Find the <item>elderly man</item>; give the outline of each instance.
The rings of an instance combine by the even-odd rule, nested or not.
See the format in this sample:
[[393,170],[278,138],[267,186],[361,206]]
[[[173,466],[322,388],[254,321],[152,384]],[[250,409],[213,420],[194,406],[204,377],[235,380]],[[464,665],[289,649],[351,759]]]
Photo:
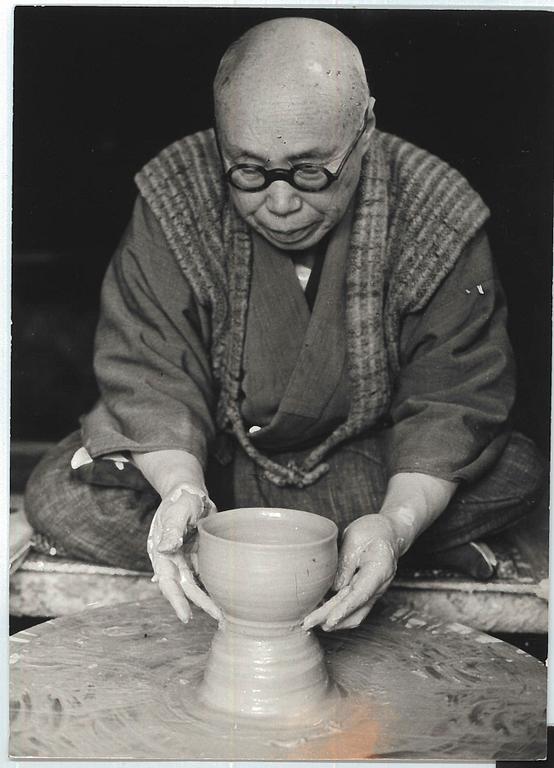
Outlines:
[[517,521],[533,506],[541,490],[541,466],[530,441],[508,430],[513,396],[513,363],[505,326],[506,310],[483,229],[489,210],[460,174],[432,155],[392,135],[378,131],[360,54],[352,42],[331,26],[311,19],[279,19],[256,26],[230,47],[221,61],[214,85],[216,128],[177,141],[145,166],[136,178],[139,194],[130,224],[105,277],[94,362],[102,398],[81,426],[40,464],[29,484],[25,503],[29,519],[59,550],[86,559],[135,568],[147,568],[147,548],[159,586],[183,622],[191,617],[186,595],[216,617],[219,611],[195,584],[183,552],[200,517],[218,508],[264,505],[305,509],[334,519],[343,533],[334,596],[306,618],[305,627],[342,628],[358,625],[392,581],[399,558],[410,550],[431,562],[461,563],[490,567],[485,550],[470,543]]

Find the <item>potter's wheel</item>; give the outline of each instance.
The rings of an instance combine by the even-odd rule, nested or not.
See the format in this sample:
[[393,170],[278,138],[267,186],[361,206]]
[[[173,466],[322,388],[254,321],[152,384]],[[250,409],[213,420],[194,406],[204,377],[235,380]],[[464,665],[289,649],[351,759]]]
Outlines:
[[296,734],[293,729],[267,731],[211,720],[194,703],[194,691],[202,672],[216,623],[197,610],[190,624],[183,627],[162,597],[147,601],[94,609],[40,625],[10,638],[11,701],[10,755],[15,758],[27,757],[89,759],[196,759],[333,760],[361,758],[418,759],[537,759],[545,755],[546,670],[540,662],[503,642],[457,624],[427,623],[412,613],[381,609],[358,630],[320,635],[331,674],[345,695],[325,722]]

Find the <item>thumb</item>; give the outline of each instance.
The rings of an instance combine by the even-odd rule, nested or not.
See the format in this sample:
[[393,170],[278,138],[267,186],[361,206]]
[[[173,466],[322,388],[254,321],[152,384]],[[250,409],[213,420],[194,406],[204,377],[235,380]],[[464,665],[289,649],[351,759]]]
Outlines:
[[198,497],[186,496],[182,495],[177,501],[166,503],[162,502],[158,511],[160,536],[157,549],[160,553],[167,554],[171,554],[176,552],[183,546],[183,540],[187,530],[190,520],[195,517],[196,507],[202,503]]
[[157,547],[158,552],[164,554],[174,554],[183,546],[183,531],[180,535],[176,530],[164,530]]
[[350,583],[355,572],[358,564],[355,554],[343,545],[339,557],[336,576],[334,581],[333,588],[334,591],[338,591]]

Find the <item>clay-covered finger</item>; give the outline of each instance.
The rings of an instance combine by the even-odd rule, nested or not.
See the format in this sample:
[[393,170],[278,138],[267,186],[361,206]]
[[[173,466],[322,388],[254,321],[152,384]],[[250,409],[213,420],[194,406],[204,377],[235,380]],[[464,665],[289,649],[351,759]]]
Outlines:
[[[353,628],[358,626],[367,616],[378,598],[376,598],[352,613],[329,629],[334,631]],[[323,627],[324,631],[326,628],[324,625]]]
[[[327,630],[332,629],[341,621],[364,605],[381,591],[383,580],[379,574],[375,573],[371,573],[365,578],[354,579],[351,590],[329,613],[323,628]],[[358,576],[363,572],[359,571]]]
[[207,508],[206,517],[211,516],[218,513],[217,507],[216,506],[214,502],[208,497],[207,498]]
[[346,549],[343,544],[339,557],[336,575],[334,580],[333,589],[338,591],[346,585],[350,583],[358,565],[359,559],[357,553]]
[[184,555],[179,554],[176,558],[176,563],[179,570],[179,583],[185,595],[196,605],[218,621],[222,620],[222,614],[220,610],[206,593],[196,582],[186,562]]
[[384,594],[392,582],[394,575],[383,579],[382,574],[374,572],[370,569],[365,574],[362,568],[355,576],[353,582],[353,588],[351,594],[346,597],[342,603],[329,614],[326,625],[322,628],[328,630],[338,628],[340,624],[360,608],[368,604],[372,607],[375,602]]
[[192,552],[191,552],[189,556],[192,570],[197,576],[199,573],[199,562],[198,553],[194,551]]
[[178,566],[168,558],[163,556],[158,556],[155,558],[154,575],[153,581],[157,582],[161,592],[170,603],[175,611],[179,619],[185,623],[189,621],[191,614],[190,607],[179,582],[180,575]]
[[184,623],[188,623],[191,617],[191,611],[187,600],[179,583],[172,578],[162,577],[158,577],[158,585],[163,595],[171,605],[179,619]]
[[180,583],[183,590],[187,597],[196,605],[207,613],[213,618],[219,622],[222,618],[222,614],[220,610],[211,599],[197,584],[190,582],[185,582],[181,581]]
[[202,505],[201,498],[187,494],[180,497],[177,501],[170,503],[162,508],[158,511],[159,521],[160,538],[156,547],[157,551],[163,554],[171,554],[176,552],[182,547],[184,538],[187,531],[190,520],[196,518],[198,513],[198,507]]
[[302,629],[307,630],[311,629],[317,625],[324,623],[327,619],[328,615],[344,598],[352,589],[350,585],[341,590],[321,606],[306,616],[302,624]]
[[155,560],[156,554],[155,547],[156,533],[158,522],[157,515],[157,511],[153,518],[149,530],[147,538],[147,553],[152,564],[154,572],[155,570]]

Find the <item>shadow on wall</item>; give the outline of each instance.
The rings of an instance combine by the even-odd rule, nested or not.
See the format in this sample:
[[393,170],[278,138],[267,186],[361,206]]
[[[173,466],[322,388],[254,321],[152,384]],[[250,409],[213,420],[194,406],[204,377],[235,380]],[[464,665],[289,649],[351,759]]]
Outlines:
[[14,270],[12,311],[12,385],[11,390],[12,440],[58,440],[76,428],[78,417],[93,405],[98,393],[92,367],[94,333],[97,320],[97,295],[100,289],[99,281],[88,280],[96,296],[93,303],[82,298],[82,290],[68,288],[68,294],[63,291],[68,265],[52,254],[45,254],[39,261],[35,258],[22,265],[21,260]]
[[15,304],[13,314],[14,325],[12,371],[12,440],[58,440],[76,428],[78,416],[92,406],[97,396],[97,389],[91,365],[92,355],[92,342],[96,321],[96,312],[89,310],[82,312],[72,312],[66,307],[42,305],[34,306],[22,312]]

